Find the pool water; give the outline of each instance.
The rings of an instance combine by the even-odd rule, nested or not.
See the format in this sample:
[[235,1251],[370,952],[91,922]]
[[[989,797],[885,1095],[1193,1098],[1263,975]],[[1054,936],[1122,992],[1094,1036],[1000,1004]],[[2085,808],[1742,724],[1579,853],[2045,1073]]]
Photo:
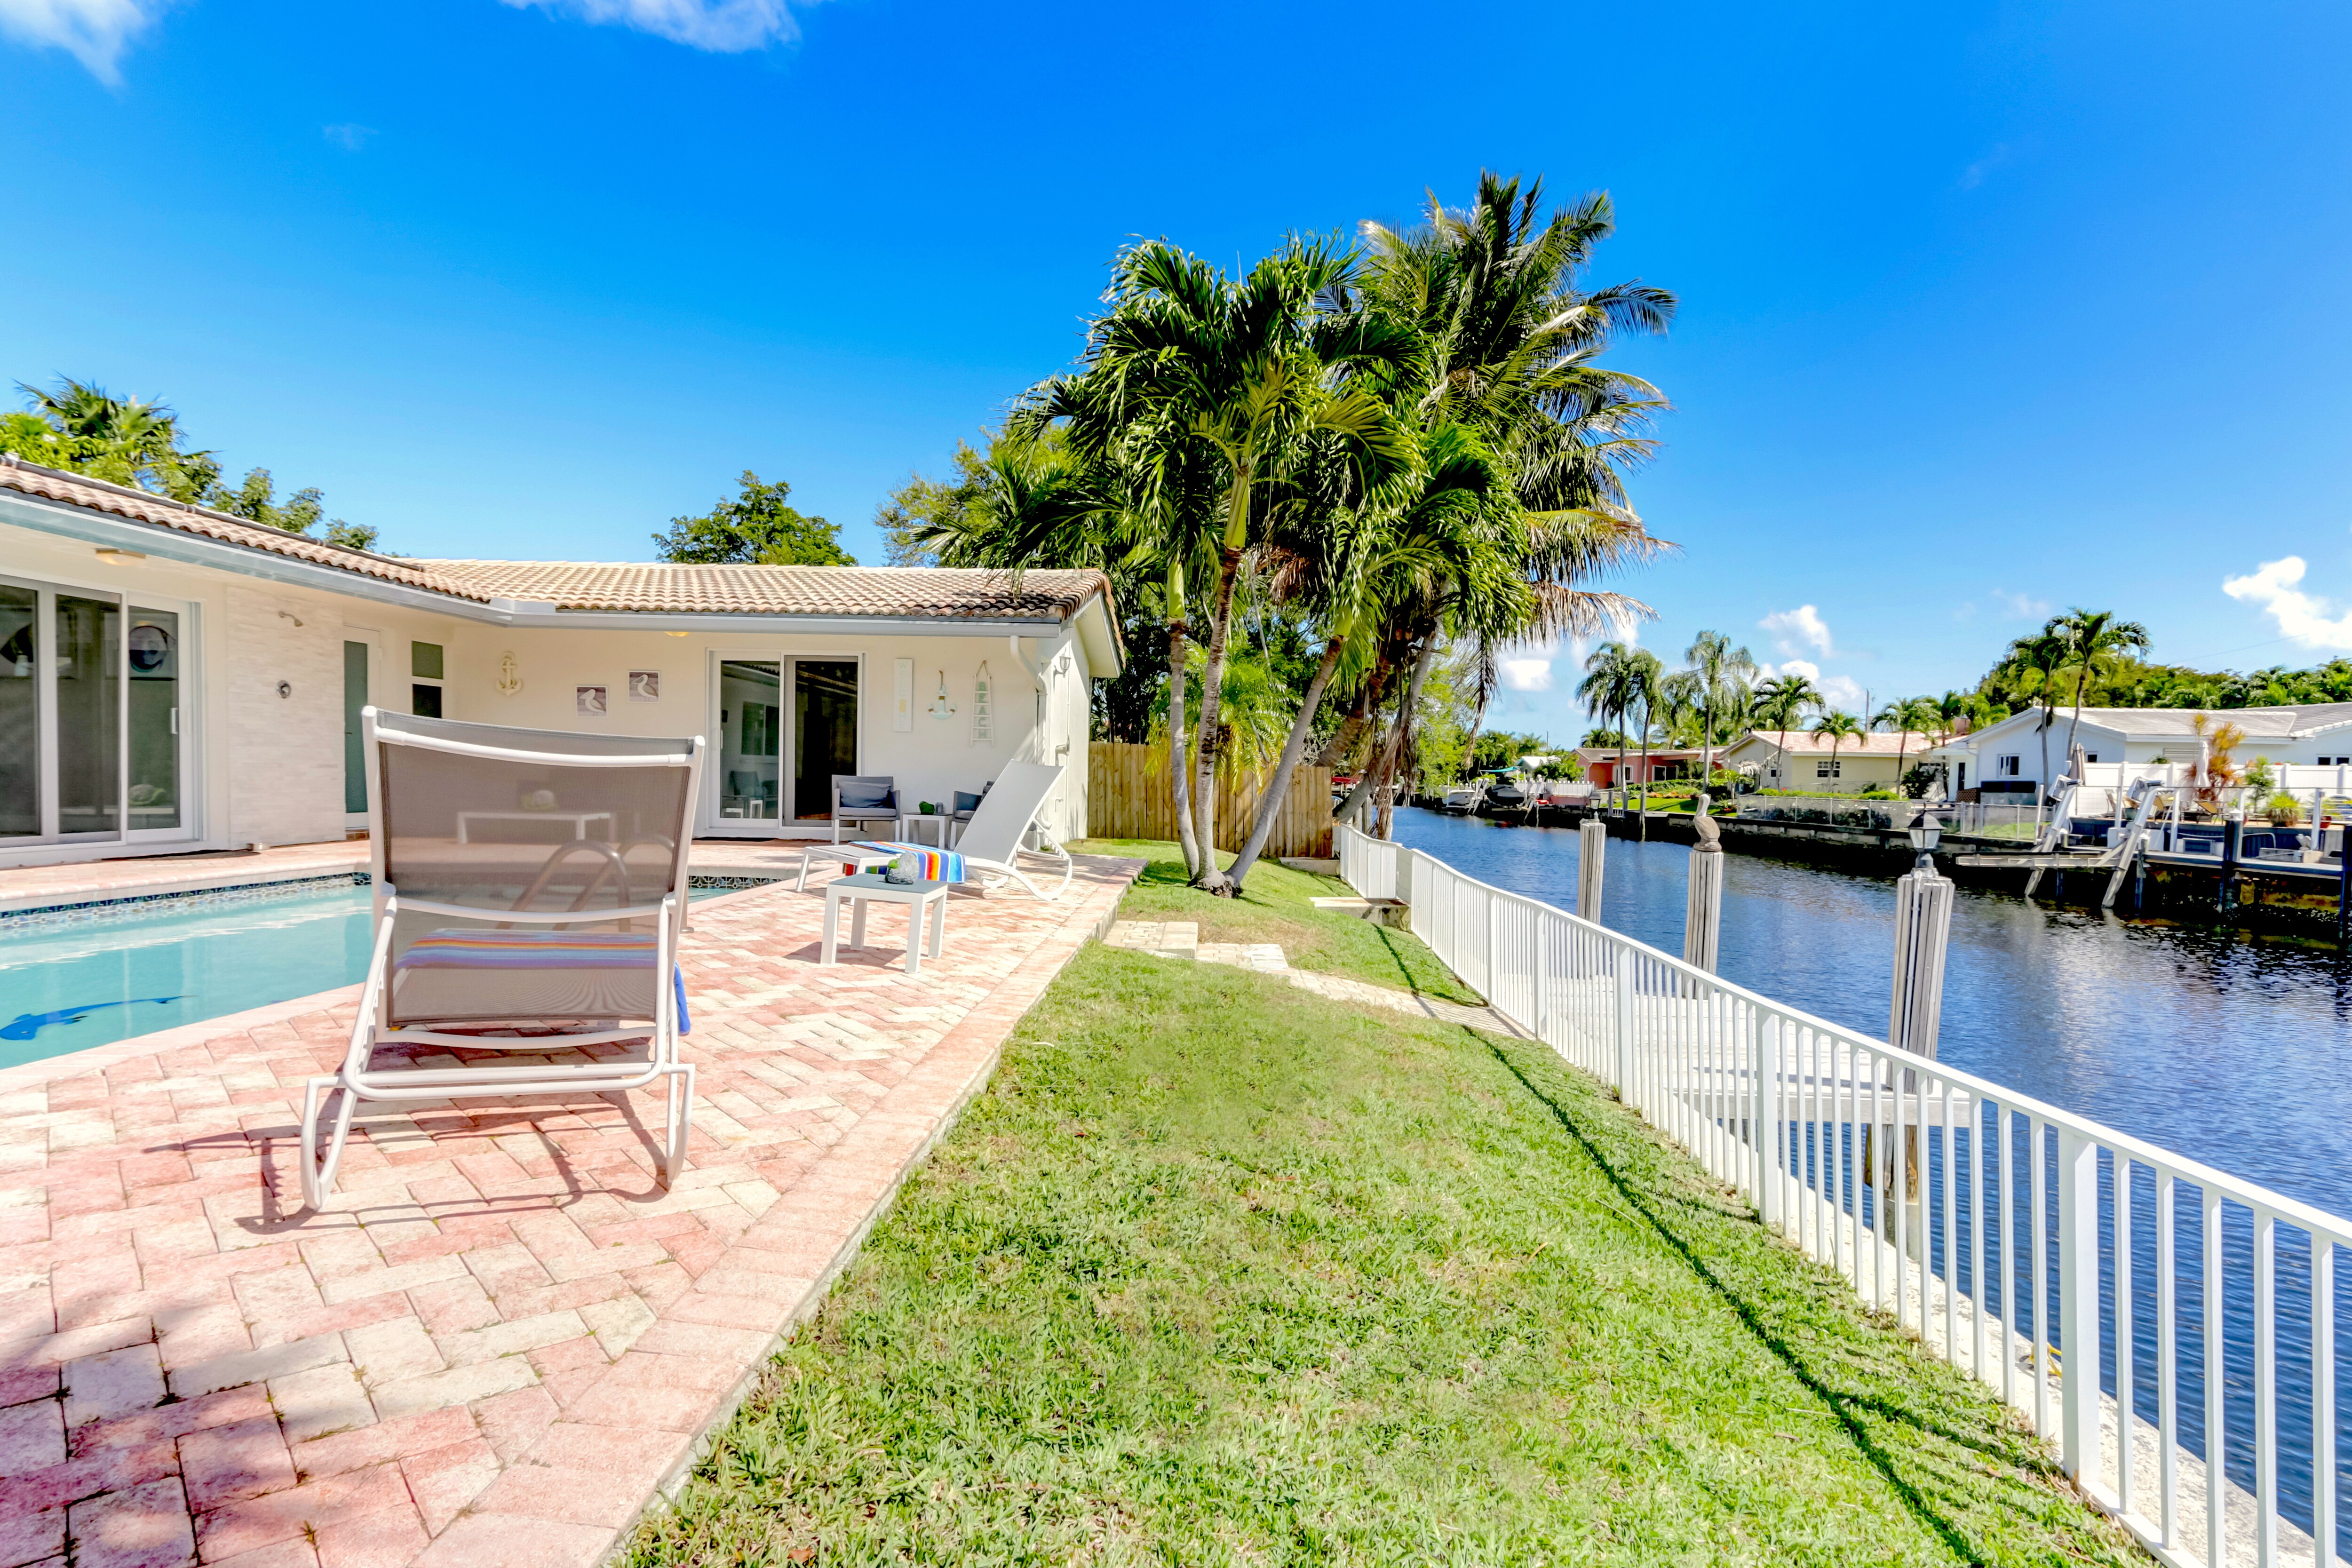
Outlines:
[[[371,937],[371,889],[364,880],[338,879],[275,892],[263,889],[131,903],[59,916],[37,915],[0,920],[0,1068],[355,984],[366,975]],[[735,889],[731,883],[690,889],[694,900]]]

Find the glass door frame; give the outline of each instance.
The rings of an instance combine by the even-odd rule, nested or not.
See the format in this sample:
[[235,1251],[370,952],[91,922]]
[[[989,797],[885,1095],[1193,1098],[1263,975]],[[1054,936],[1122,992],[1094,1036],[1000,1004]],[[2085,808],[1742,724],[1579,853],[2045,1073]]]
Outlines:
[[[816,824],[800,822],[791,815],[798,740],[792,699],[796,662],[854,663],[856,670],[857,703],[855,730],[857,773],[866,771],[865,743],[867,658],[861,652],[718,646],[707,650],[705,722],[708,737],[696,836],[699,837],[785,838],[796,837],[795,828],[823,836],[830,832]],[[724,778],[725,727],[722,719],[724,665],[735,662],[775,664],[779,675],[778,816],[768,818],[721,817]]]
[[[0,837],[0,863],[16,850],[195,840],[202,837],[200,795],[194,763],[198,605],[171,595],[135,592],[114,583],[0,572],[0,581],[36,593],[34,625],[40,832]],[[60,833],[61,794],[58,700],[57,600],[60,595],[113,605],[120,618],[116,645],[115,829]],[[179,616],[178,690],[173,718],[181,821],[175,826],[151,828],[131,827],[131,618],[137,608],[169,613]]]

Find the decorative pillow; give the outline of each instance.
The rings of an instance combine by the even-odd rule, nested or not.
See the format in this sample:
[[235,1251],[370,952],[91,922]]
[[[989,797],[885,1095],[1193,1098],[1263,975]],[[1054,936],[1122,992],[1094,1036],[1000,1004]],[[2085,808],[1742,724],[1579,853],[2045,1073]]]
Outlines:
[[845,783],[840,786],[841,805],[846,808],[876,808],[889,805],[894,790],[889,785],[860,783]]

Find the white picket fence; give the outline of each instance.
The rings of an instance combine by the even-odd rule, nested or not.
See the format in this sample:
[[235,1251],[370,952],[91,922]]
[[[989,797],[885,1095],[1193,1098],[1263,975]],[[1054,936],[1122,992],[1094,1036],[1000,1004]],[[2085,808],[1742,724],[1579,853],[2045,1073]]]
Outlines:
[[[2352,1223],[2075,1115],[1784,1005],[1558,908],[1471,879],[1433,856],[1341,827],[1336,837],[1342,875],[1361,895],[1407,900],[1412,931],[1496,1008],[1596,1079],[1752,1202],[1764,1222],[1853,1280],[1865,1302],[1892,1313],[1933,1352],[1982,1378],[2053,1438],[2066,1473],[2168,1563],[2334,1563],[2338,1510],[2337,1354],[2352,1328],[2336,1297],[2336,1247],[2352,1246]],[[1907,1201],[1881,1203],[1900,1179]]]

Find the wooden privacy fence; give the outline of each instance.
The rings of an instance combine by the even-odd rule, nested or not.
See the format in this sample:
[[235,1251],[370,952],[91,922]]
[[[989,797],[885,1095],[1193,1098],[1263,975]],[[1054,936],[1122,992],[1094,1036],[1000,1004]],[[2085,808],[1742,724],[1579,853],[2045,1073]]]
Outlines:
[[[1088,829],[1092,837],[1174,841],[1178,837],[1169,761],[1161,748],[1140,744],[1098,742],[1089,744]],[[1329,858],[1332,854],[1331,771],[1302,763],[1296,771],[1273,824],[1265,852],[1269,857]],[[1217,834],[1219,848],[1238,852],[1254,825],[1259,799],[1259,781],[1247,777],[1218,784]]]

